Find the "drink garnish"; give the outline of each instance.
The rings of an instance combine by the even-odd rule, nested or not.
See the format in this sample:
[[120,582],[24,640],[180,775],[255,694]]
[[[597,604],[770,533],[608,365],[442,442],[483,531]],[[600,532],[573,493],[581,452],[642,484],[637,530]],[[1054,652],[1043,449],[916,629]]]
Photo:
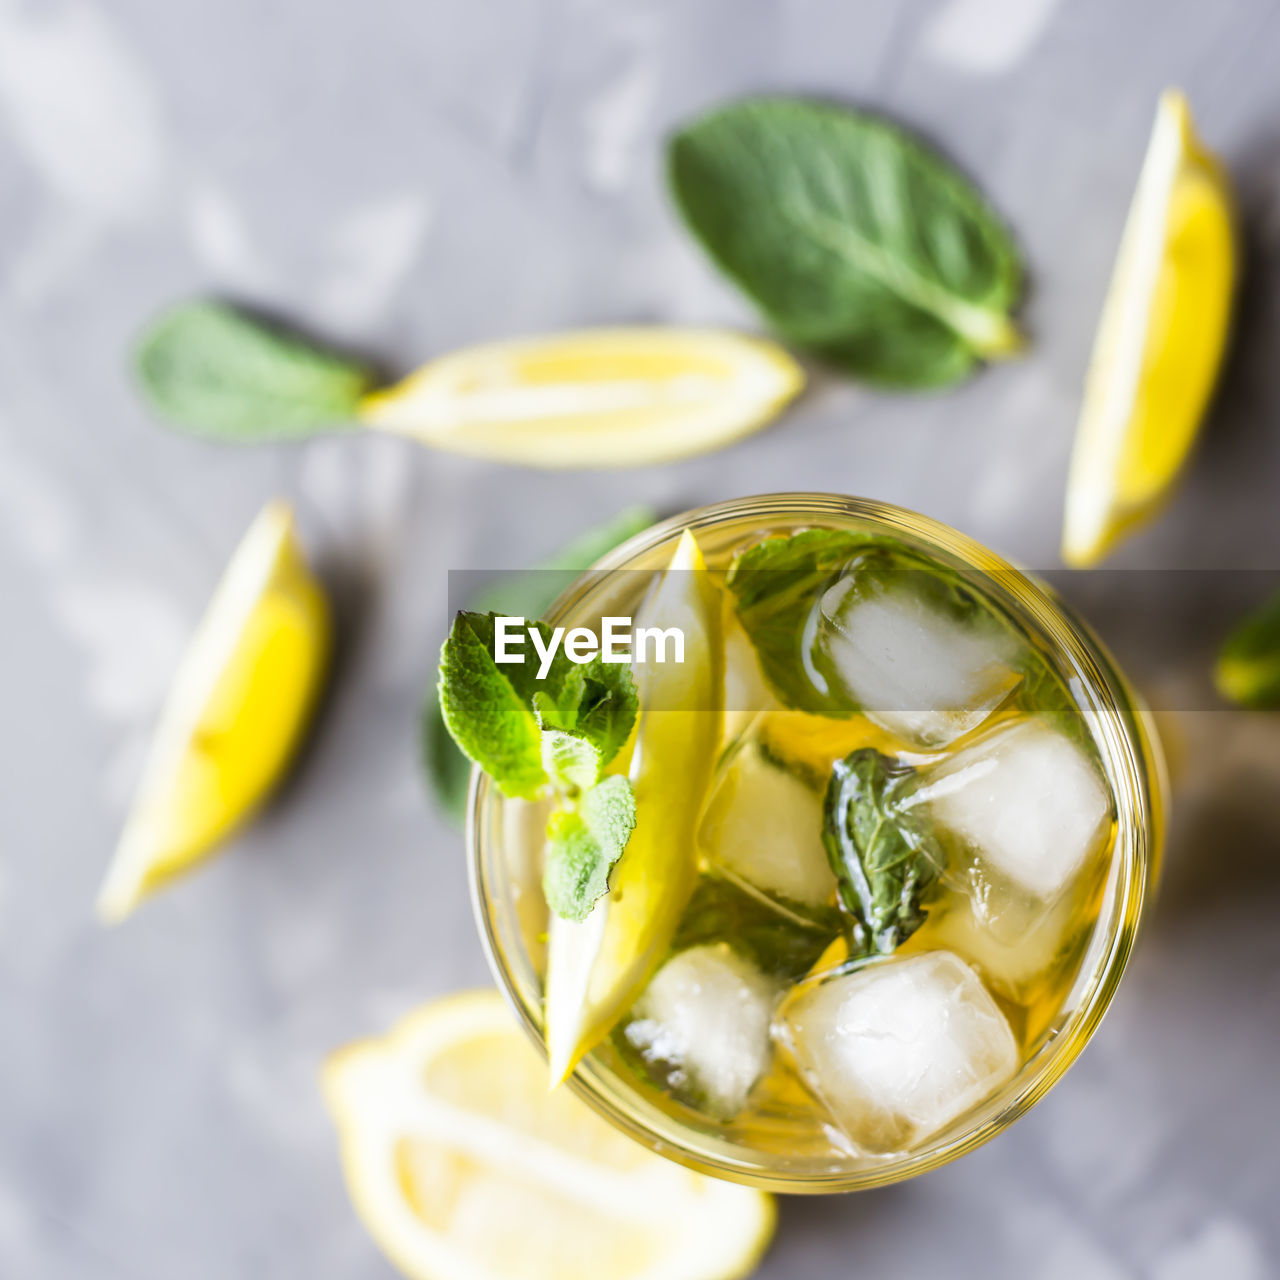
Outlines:
[[[626,777],[601,775],[629,737],[636,718],[639,698],[628,665],[595,660],[575,664],[558,648],[540,679],[537,653],[526,647],[500,664],[496,658],[496,613],[459,612],[441,653],[438,695],[445,725],[459,748],[509,797],[529,799],[552,795],[557,803],[549,821],[543,886],[550,908],[570,920],[582,920],[608,888],[608,876],[624,850],[635,824],[635,803]],[[543,622],[530,623],[547,642],[552,630]]]

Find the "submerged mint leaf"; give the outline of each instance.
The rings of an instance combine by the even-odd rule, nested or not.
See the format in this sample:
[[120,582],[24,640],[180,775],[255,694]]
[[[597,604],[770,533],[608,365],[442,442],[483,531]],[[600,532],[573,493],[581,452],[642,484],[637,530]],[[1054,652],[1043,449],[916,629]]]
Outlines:
[[495,660],[495,615],[460,612],[442,649],[439,672],[439,700],[445,725],[462,752],[489,775],[506,796],[530,798],[546,783],[540,744],[541,731],[532,707],[537,662],[499,665]]
[[1280,594],[1276,594],[1244,620],[1223,645],[1214,669],[1215,686],[1224,698],[1242,707],[1260,709],[1280,707]]
[[673,955],[697,945],[724,941],[764,971],[787,981],[797,981],[806,975],[841,930],[841,919],[834,905],[814,911],[811,923],[796,914],[780,912],[774,905],[723,876],[704,872],[700,877],[681,920],[668,954]]
[[915,771],[867,747],[835,762],[825,798],[823,840],[838,883],[840,902],[854,920],[854,952],[889,954],[910,937],[925,919],[924,901],[945,866],[945,853],[930,829],[910,811],[893,807],[893,790]]
[[175,307],[155,321],[141,338],[136,355],[137,375],[143,391],[157,412],[171,424],[194,433],[238,443],[302,437],[321,429],[350,422],[362,397],[375,384],[371,370],[223,303],[198,300]]
[[608,876],[625,849],[636,821],[635,799],[628,781],[619,775],[609,776],[584,793],[575,808],[562,808],[553,813],[548,825],[543,888],[548,907],[563,918],[579,922],[584,921],[597,901],[608,892]]
[[810,623],[823,592],[841,576],[855,556],[874,542],[872,536],[852,531],[815,528],[793,534],[769,537],[743,550],[733,559],[725,583],[734,600],[736,613],[755,649],[763,673],[776,694],[787,706],[817,714],[845,716],[858,710],[837,687],[817,688],[809,674]]
[[925,557],[897,538],[854,531],[817,528],[770,537],[742,550],[731,564],[726,581],[739,619],[758,656],[761,670],[777,697],[788,707],[838,719],[862,712],[874,718],[877,708],[861,707],[822,636],[830,624],[820,616],[824,594],[844,578],[854,577],[836,611],[847,606],[847,600],[877,595],[886,600],[899,593],[909,595],[913,608],[923,608],[977,636],[987,635],[1017,678],[1008,695],[1025,713],[1042,715],[1082,745],[1097,751],[1082,713],[1054,662],[989,594],[989,580],[998,586],[998,579],[979,570],[958,568]]
[[[475,612],[534,618],[541,617],[573,579],[618,545],[652,525],[658,514],[647,506],[632,506],[600,525],[588,529],[531,570],[505,577],[477,594],[468,607]],[[459,825],[463,821],[470,773],[470,763],[445,728],[436,687],[431,686],[422,711],[421,742],[424,764],[432,789],[445,813]]]
[[670,142],[668,160],[672,195],[691,230],[717,265],[754,300],[780,335],[871,383],[908,388],[939,386],[960,380],[981,360],[1008,355],[1021,344],[1009,314],[1021,291],[1022,266],[1011,236],[973,185],[941,157],[905,131],[869,113],[798,99],[768,98],[739,102],[712,112],[682,129]]

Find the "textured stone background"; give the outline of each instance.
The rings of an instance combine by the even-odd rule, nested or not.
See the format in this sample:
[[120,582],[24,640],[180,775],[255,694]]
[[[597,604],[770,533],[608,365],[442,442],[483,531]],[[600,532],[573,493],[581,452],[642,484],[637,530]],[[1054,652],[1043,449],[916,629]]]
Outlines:
[[[1115,564],[1153,572],[1067,582],[1166,708],[1181,784],[1165,892],[1120,997],[1094,1044],[1053,1096],[1000,1140],[949,1170],[874,1195],[788,1204],[764,1277],[1261,1278],[1280,1268],[1276,999],[1280,991],[1280,725],[1209,709],[1201,659],[1223,622],[1191,589],[1218,578],[1172,571],[1279,568],[1280,9],[1261,0],[757,0],[488,0],[484,3],[316,0],[0,0],[0,598],[4,599],[0,778],[0,1274],[24,1280],[207,1280],[390,1275],[348,1208],[314,1078],[330,1048],[383,1027],[424,997],[487,980],[467,907],[460,839],[434,814],[415,770],[415,711],[438,642],[450,567],[516,567],[630,500],[671,509],[771,489],[837,489],[916,506],[1035,566],[1054,566],[1066,458],[1094,324],[1160,87],[1181,82],[1239,185],[1250,261],[1237,346],[1195,473],[1162,522],[1126,547]],[[166,434],[144,412],[126,378],[125,348],[141,323],[170,298],[213,289],[282,308],[401,367],[472,339],[616,320],[753,323],[678,230],[659,181],[659,140],[675,121],[727,96],[760,89],[809,90],[877,105],[924,130],[973,173],[1019,233],[1030,263],[1029,355],[946,395],[882,397],[824,379],[783,424],[725,453],[671,467],[601,475],[533,474],[355,437],[237,453]],[[297,499],[309,542],[339,584],[344,656],[313,746],[288,792],[224,858],[107,934],[89,912],[173,661],[231,546],[263,499],[279,491]],[[1154,584],[1172,623],[1129,585]]]

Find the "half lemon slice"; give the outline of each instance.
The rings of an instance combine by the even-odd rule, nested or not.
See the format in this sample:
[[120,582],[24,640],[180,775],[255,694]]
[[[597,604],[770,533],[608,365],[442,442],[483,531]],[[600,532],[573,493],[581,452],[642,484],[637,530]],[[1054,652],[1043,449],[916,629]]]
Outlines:
[[1153,131],[1123,236],[1090,363],[1067,489],[1062,555],[1068,564],[1083,567],[1097,563],[1131,530],[1157,512],[1191,451],[1213,387],[1226,344],[1236,272],[1232,198],[1224,171],[1196,136],[1187,101],[1181,93],[1170,89],[1160,99]]
[[768,341],[725,332],[654,327],[595,330],[478,346],[434,360],[396,386],[364,398],[359,415],[368,424],[398,432],[443,449],[538,467],[624,467],[663,462],[718,448],[766,424],[801,389],[804,379],[799,366],[783,349]]
[[640,609],[636,628],[679,629],[684,638],[683,662],[648,662],[637,670],[641,710],[630,771],[636,802],[636,826],[611,877],[609,891],[582,923],[551,916],[545,999],[546,1038],[553,1086],[568,1076],[582,1056],[599,1042],[647,983],[670,943],[696,878],[695,833],[721,731],[720,604],[695,537],[686,529],[654,594]]
[[330,617],[326,598],[302,557],[289,504],[274,500],[260,513],[239,545],[185,653],[165,703],[135,800],[98,900],[98,913],[107,922],[119,922],[157,887],[205,857],[268,794],[289,763],[320,689],[330,646]]
[[323,1071],[323,1092],[339,1133],[345,1177],[356,1211],[378,1244],[400,1270],[415,1280],[724,1280],[748,1274],[770,1241],[776,1216],[769,1196],[697,1174],[653,1154],[612,1128],[569,1091],[547,1092],[543,1061],[494,991],[476,991],[436,1000],[405,1019],[384,1039],[358,1044],[333,1055]]

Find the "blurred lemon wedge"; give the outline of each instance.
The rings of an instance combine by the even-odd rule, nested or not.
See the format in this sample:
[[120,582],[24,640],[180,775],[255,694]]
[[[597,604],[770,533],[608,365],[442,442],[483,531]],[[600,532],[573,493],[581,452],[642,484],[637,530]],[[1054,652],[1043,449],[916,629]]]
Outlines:
[[721,729],[721,675],[718,668],[720,604],[695,537],[686,529],[655,592],[640,609],[635,628],[679,628],[684,636],[684,662],[646,662],[636,668],[641,710],[629,772],[636,799],[636,826],[610,879],[610,890],[581,924],[551,916],[545,1000],[546,1035],[552,1085],[561,1082],[628,1008],[665,954],[696,877],[695,831]]
[[1124,535],[1157,512],[1192,449],[1225,349],[1236,270],[1232,199],[1225,173],[1196,137],[1187,101],[1181,93],[1170,89],[1160,99],[1155,124],[1123,236],[1091,359],[1068,483],[1062,553],[1068,564],[1083,567],[1098,563]]
[[539,467],[624,467],[663,462],[718,448],[766,424],[801,389],[804,379],[799,366],[783,349],[766,340],[718,331],[654,327],[595,330],[483,345],[440,357],[392,388],[366,396],[360,407],[361,420],[446,450]]
[[347,1185],[359,1217],[395,1266],[415,1280],[720,1280],[744,1276],[755,1266],[772,1236],[775,1214],[770,1196],[691,1172],[650,1152],[615,1130],[568,1090],[547,1093],[542,1059],[494,991],[475,991],[436,1000],[409,1016],[386,1037],[342,1049],[327,1062],[321,1083],[338,1131]]
[[205,857],[270,791],[289,763],[320,688],[330,645],[330,617],[326,599],[302,557],[289,504],[274,500],[259,514],[239,545],[185,653],[165,703],[135,800],[98,900],[98,913],[105,922],[119,922],[157,887]]

